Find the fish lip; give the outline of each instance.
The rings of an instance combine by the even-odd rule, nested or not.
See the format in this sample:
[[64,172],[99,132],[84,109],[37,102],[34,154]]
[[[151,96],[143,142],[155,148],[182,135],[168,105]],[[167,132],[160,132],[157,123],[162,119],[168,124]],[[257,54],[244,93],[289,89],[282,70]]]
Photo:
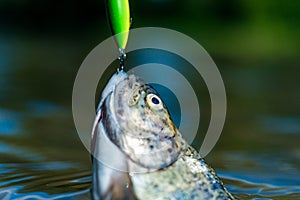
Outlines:
[[102,92],[99,104],[98,105],[97,112],[99,111],[105,100],[110,94],[114,92],[116,85],[120,84],[119,83],[127,78],[128,78],[128,74],[125,71],[121,70],[114,74],[109,80]]

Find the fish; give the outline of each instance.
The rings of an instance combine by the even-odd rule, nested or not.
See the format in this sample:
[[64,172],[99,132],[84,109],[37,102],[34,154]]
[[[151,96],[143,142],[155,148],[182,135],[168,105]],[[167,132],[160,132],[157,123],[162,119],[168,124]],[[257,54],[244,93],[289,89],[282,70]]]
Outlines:
[[91,147],[92,155],[92,182],[91,193],[93,199],[114,199],[118,200],[125,199],[159,200],[168,199],[176,200],[195,199],[201,199],[205,200],[214,199],[236,199],[227,189],[214,170],[204,160],[196,149],[189,145],[173,122],[167,108],[162,99],[156,90],[140,78],[132,74],[128,74],[122,70],[113,75],[102,92],[93,127],[92,134],[92,143]]

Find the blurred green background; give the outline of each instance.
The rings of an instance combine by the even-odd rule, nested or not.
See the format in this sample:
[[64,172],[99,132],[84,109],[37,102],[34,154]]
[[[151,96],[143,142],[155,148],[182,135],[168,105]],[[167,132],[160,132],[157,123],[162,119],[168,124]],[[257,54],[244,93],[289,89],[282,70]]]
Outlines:
[[[132,21],[132,28],[151,26],[173,29],[188,35],[200,43],[208,52],[218,66],[226,87],[228,102],[227,119],[222,136],[214,150],[206,159],[225,180],[231,190],[243,199],[259,198],[292,199],[300,197],[300,148],[299,144],[300,130],[300,1],[294,0],[230,0],[226,1],[190,0],[183,1],[175,0],[130,0]],[[87,54],[97,45],[111,35],[106,18],[104,0],[71,1],[1,0],[0,5],[0,169],[0,192],[10,192],[14,198],[36,193],[50,198],[61,195],[66,198],[66,193],[74,192],[74,196],[82,195],[87,198],[87,189],[90,184],[90,157],[78,138],[73,122],[71,109],[73,84],[77,71]]]

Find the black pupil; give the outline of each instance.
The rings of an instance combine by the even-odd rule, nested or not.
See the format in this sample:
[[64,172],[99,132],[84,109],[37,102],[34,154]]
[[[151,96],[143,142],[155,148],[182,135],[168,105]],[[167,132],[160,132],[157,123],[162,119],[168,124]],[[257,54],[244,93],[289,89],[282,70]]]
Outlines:
[[158,104],[159,104],[159,100],[155,97],[152,97],[151,101],[153,102],[151,103]]

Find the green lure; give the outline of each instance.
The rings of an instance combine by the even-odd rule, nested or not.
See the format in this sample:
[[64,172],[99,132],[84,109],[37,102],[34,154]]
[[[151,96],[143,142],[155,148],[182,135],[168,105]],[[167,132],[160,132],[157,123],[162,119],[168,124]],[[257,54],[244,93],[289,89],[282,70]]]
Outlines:
[[107,5],[107,13],[111,30],[113,35],[115,35],[115,38],[121,54],[124,54],[124,50],[126,46],[128,39],[130,24],[130,17],[129,4],[128,0],[108,0],[106,1]]

